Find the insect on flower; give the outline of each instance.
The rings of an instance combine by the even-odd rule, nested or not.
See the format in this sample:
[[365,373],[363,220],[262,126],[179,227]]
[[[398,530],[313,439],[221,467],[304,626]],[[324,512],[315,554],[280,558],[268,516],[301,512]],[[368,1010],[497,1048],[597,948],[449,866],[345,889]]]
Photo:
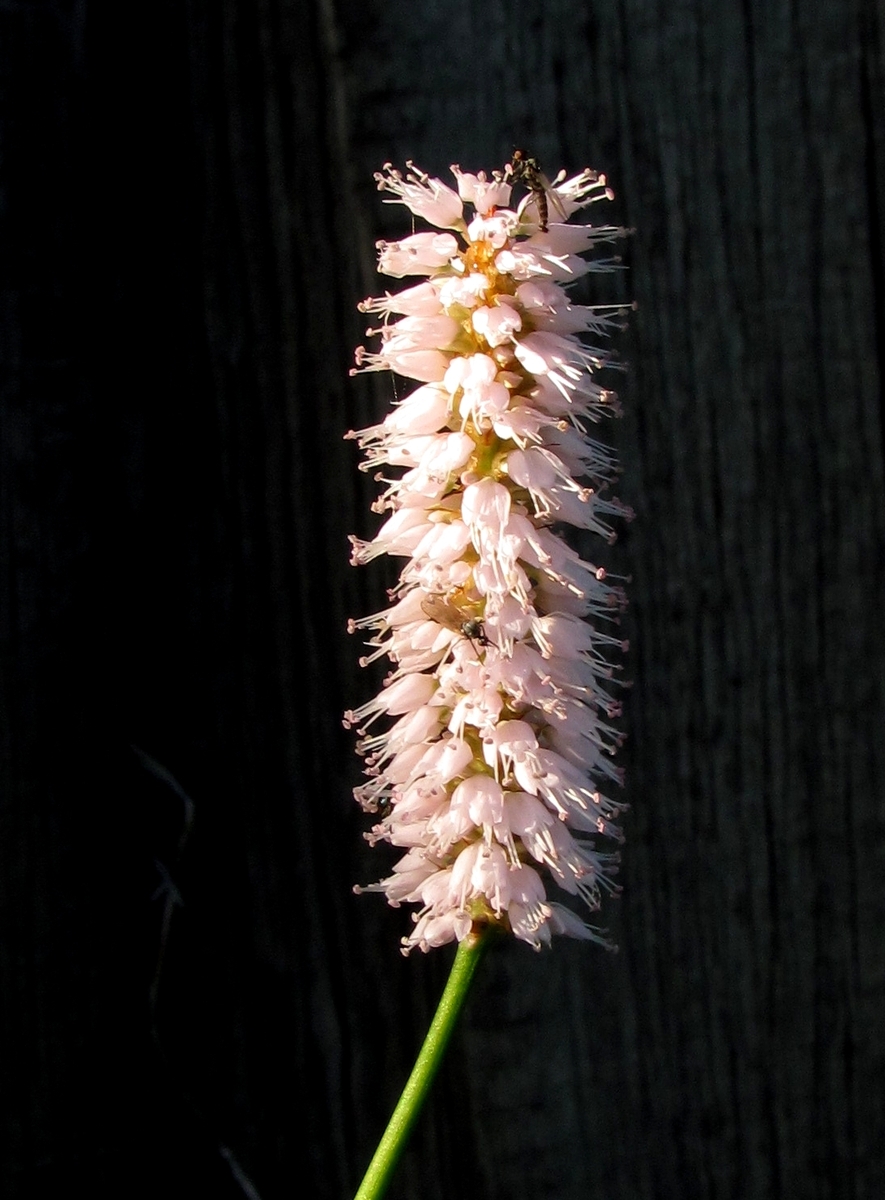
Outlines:
[[541,232],[548,232],[549,207],[552,206],[558,217],[563,221],[567,220],[568,216],[555,190],[543,172],[537,159],[526,155],[524,151],[516,149],[509,164],[505,168],[505,174],[509,176],[514,183],[521,183],[529,190],[533,197],[537,208]]
[[469,616],[454,603],[441,595],[435,594],[428,596],[420,602],[422,610],[427,617],[451,631],[459,633],[473,643],[485,646],[492,644],[486,634],[482,620],[475,616]]

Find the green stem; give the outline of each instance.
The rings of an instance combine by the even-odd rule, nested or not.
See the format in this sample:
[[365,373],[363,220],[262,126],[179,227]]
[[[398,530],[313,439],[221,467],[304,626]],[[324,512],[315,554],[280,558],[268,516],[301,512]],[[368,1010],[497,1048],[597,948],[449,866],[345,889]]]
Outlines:
[[460,943],[445,990],[411,1074],[356,1195],[354,1200],[380,1200],[386,1191],[415,1122],[427,1097],[464,1002],[488,937],[487,927],[470,936]]

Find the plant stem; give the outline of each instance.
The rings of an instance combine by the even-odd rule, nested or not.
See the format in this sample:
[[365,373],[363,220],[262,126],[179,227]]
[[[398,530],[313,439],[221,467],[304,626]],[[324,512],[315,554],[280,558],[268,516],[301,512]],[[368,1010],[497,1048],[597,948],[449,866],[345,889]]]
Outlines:
[[482,928],[460,943],[444,992],[412,1071],[357,1193],[354,1200],[379,1200],[384,1195],[438,1070],[488,938],[488,928]]

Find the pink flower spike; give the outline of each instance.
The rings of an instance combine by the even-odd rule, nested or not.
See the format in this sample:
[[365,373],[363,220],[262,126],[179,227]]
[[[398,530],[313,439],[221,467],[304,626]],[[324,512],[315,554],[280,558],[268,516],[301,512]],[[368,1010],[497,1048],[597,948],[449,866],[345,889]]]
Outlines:
[[358,731],[367,779],[354,793],[373,821],[366,839],[387,842],[402,854],[389,876],[363,891],[381,891],[392,905],[418,905],[403,951],[463,941],[483,926],[498,926],[539,950],[557,933],[607,944],[603,934],[547,894],[553,888],[594,913],[613,884],[623,809],[605,790],[623,781],[612,757],[621,744],[618,657],[626,648],[615,623],[626,602],[621,582],[575,552],[559,534],[564,523],[612,539],[611,521],[629,519],[631,510],[609,492],[619,474],[613,452],[585,435],[588,424],[619,413],[616,395],[597,378],[615,362],[607,340],[624,322],[623,307],[573,305],[568,285],[589,272],[615,270],[614,260],[587,257],[597,245],[624,236],[618,227],[566,223],[568,217],[611,195],[604,179],[589,171],[549,182],[534,168],[471,173],[452,167],[457,190],[408,164],[405,174],[388,165],[376,176],[379,188],[434,228],[379,245],[379,271],[392,277],[423,276],[419,283],[362,303],[361,310],[376,317],[375,348],[357,350],[357,370],[394,372],[418,382],[382,421],[351,434],[382,487],[373,509],[387,518],[370,540],[353,538],[353,562],[363,564],[384,553],[400,558],[401,568],[385,609],[349,624],[367,634],[366,664],[385,657],[394,665],[378,697],[345,716]]

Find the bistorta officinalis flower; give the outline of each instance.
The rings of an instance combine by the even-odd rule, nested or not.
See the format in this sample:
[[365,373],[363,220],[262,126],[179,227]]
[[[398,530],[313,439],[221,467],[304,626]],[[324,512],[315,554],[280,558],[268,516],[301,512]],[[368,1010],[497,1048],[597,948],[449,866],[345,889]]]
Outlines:
[[512,164],[488,177],[452,167],[455,188],[409,165],[405,176],[388,165],[376,177],[379,188],[432,228],[378,246],[380,273],[414,282],[360,305],[375,321],[376,348],[357,350],[357,371],[393,371],[417,384],[378,425],[352,433],[383,489],[374,507],[386,519],[372,540],[352,539],[355,565],[387,553],[404,561],[386,609],[350,624],[367,635],[367,662],[386,656],[394,664],[379,695],[345,717],[358,731],[368,779],[355,791],[359,803],[378,820],[367,836],[403,851],[390,876],[362,890],[383,892],[390,903],[418,905],[404,951],[464,940],[476,926],[499,925],[538,949],[554,932],[606,942],[603,932],[549,894],[553,888],[580,898],[592,913],[615,884],[622,803],[611,794],[623,781],[612,757],[620,744],[617,658],[626,647],[617,624],[626,603],[622,582],[579,555],[561,535],[566,525],[614,539],[613,522],[631,517],[630,510],[610,492],[619,472],[611,449],[588,434],[591,428],[619,411],[616,394],[597,377],[614,363],[606,340],[623,322],[624,306],[572,304],[569,286],[588,273],[615,270],[619,260],[597,252],[626,233],[613,226],[570,222],[571,217],[612,196],[604,177],[588,170],[548,183],[535,161],[517,151]]

